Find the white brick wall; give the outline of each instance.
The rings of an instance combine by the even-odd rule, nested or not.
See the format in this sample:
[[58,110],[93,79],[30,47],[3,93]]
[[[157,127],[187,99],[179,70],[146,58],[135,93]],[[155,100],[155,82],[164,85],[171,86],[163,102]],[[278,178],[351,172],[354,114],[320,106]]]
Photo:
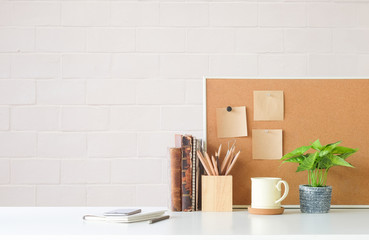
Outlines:
[[241,3],[214,3],[209,6],[209,22],[210,26],[223,26],[236,27],[257,26],[258,18],[258,5],[254,3],[245,3],[239,2]]
[[64,78],[103,78],[111,76],[109,71],[111,63],[111,58],[109,54],[67,54],[62,56],[62,74]]
[[35,42],[35,33],[34,29],[30,28],[22,28],[2,27],[4,28],[0,28],[0,52],[12,52],[17,51],[28,52],[34,50]]
[[51,185],[38,185],[36,189],[36,204],[39,206],[77,206],[86,205],[86,190],[84,186],[80,185],[59,185],[55,186]]
[[88,152],[88,156],[93,157],[133,157],[137,155],[137,137],[135,133],[106,132],[108,133],[92,133],[88,134],[87,144]]
[[189,1],[90,0],[82,1],[26,1],[1,0],[0,8],[0,206],[68,206],[139,205],[164,206],[168,204],[168,176],[167,150],[173,143],[174,133],[190,133],[202,137],[202,76],[229,77],[346,77],[369,77],[369,0],[351,1],[330,0],[318,1],[273,0]]
[[36,156],[37,138],[37,134],[33,132],[13,132],[5,131],[0,133],[0,157],[32,157]]
[[[160,130],[160,108],[156,106],[154,107],[148,106],[150,107],[144,106],[129,106],[127,107],[112,107],[110,117],[110,129],[115,130],[133,130],[137,131],[152,130]],[[132,119],[136,119],[133,122]]]
[[11,64],[11,55],[1,54],[0,57],[0,79],[7,78],[11,77],[10,76]]
[[31,53],[29,54],[19,54],[13,55],[11,65],[11,70],[12,78],[56,78],[60,73],[60,56],[53,54],[47,54]]
[[106,26],[109,24],[110,12],[110,3],[107,1],[100,1],[102,2],[97,1],[79,2],[70,2],[66,1],[61,3],[61,25],[64,26]]
[[53,81],[37,81],[37,104],[42,105],[62,105],[79,104],[83,104],[86,102],[85,99],[86,86],[85,82],[81,81],[57,81],[51,80]]
[[107,130],[109,125],[109,108],[103,107],[63,107],[61,111],[61,129],[68,131],[90,131]]
[[35,81],[31,80],[16,80],[12,79],[14,80],[1,80],[0,83],[0,104],[35,104],[36,98],[36,86]]
[[[148,29],[137,29],[136,34],[136,48],[137,52],[185,52],[186,33],[185,29],[169,29],[153,28]],[[133,47],[134,50],[134,44]]]
[[87,85],[86,96],[86,100],[88,104],[110,104],[108,105],[115,104],[119,105],[122,104],[135,104],[136,92],[136,82],[129,80],[125,81],[121,80],[89,80],[86,85]]
[[12,8],[11,13],[11,24],[18,26],[56,26],[60,24],[60,3],[52,1],[48,2],[30,2],[26,1],[24,2],[14,2]]
[[10,161],[6,159],[2,159],[1,161],[0,159],[0,184],[8,184],[10,181]]
[[1,3],[0,1],[0,26],[8,26],[12,24],[11,20],[12,16],[11,10],[12,12],[12,3],[10,2],[6,2],[2,1]]
[[61,184],[85,184],[87,183],[92,184],[106,184],[110,183],[110,161],[107,159],[93,159],[85,160],[74,159],[70,160],[66,160],[61,162]]
[[86,29],[82,28],[74,27],[54,27],[52,28],[48,27],[43,28],[36,28],[36,50],[42,52],[80,52],[85,50],[86,42]]
[[60,177],[60,161],[58,160],[44,159],[40,160],[30,159],[13,159],[11,165],[11,183],[14,184],[58,184]]
[[81,157],[85,157],[87,152],[86,135],[82,133],[64,133],[66,132],[56,133],[39,133],[38,138],[37,148],[38,156],[43,157],[66,158]]
[[40,130],[38,131],[46,130],[44,131],[51,130],[59,130],[59,107],[45,107],[41,107],[15,107],[11,109],[11,123],[12,129],[17,130]]
[[87,186],[87,206],[104,206],[108,205],[115,206],[131,206],[136,205],[136,186],[132,185],[115,184],[113,185],[101,185]]
[[265,4],[259,4],[259,22],[260,26],[273,27],[302,27],[306,26],[306,5],[298,3],[279,3],[275,4],[271,3]]
[[10,118],[9,109],[8,107],[0,107],[0,130],[8,130],[9,128],[9,122]]
[[[87,51],[90,52],[133,52],[135,49],[135,29],[125,29],[95,28],[89,28],[87,36]],[[103,59],[104,63],[107,61]]]
[[112,1],[110,10],[111,14],[110,18],[112,26],[127,27],[134,27],[155,26],[159,26],[159,3],[153,2],[143,2],[135,1],[137,2]]

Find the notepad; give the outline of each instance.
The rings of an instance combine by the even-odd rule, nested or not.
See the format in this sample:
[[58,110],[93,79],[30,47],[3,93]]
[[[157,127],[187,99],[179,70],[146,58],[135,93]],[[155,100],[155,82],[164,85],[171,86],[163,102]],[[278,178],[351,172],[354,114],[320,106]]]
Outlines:
[[226,108],[227,107],[221,108],[217,108],[216,110],[217,124],[217,132],[218,138],[223,138],[238,137],[247,136],[247,127],[246,112],[246,108],[247,107],[244,106],[240,107],[232,107],[232,109],[229,113]]
[[153,211],[147,212],[145,211],[137,214],[125,216],[105,216],[91,215],[87,215],[83,216],[83,220],[92,221],[102,221],[120,223],[130,223],[134,222],[145,221],[162,216],[166,211],[167,210],[161,210],[157,211]]
[[280,159],[282,156],[282,150],[283,146],[282,137],[282,129],[272,129],[274,130],[266,129],[252,129],[252,153],[253,159],[266,159],[264,160]]
[[280,121],[284,119],[284,98],[283,91],[254,91],[254,120],[257,121]]

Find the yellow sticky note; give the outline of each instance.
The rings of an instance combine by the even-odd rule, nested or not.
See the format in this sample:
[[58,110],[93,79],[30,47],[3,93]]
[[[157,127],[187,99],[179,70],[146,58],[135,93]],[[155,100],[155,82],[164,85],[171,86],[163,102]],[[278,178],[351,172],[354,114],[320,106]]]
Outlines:
[[283,144],[282,137],[282,129],[272,129],[274,130],[266,129],[252,129],[252,151],[253,159],[264,159],[268,160],[275,159],[279,159],[283,156],[282,151]]
[[222,108],[216,108],[217,128],[217,134],[218,138],[223,138],[238,137],[247,136],[247,128],[246,111],[246,107],[244,106],[242,107],[232,107],[232,109],[229,113],[226,109],[226,107]]
[[284,98],[283,91],[254,91],[254,120],[257,121],[263,121],[283,120],[284,118]]

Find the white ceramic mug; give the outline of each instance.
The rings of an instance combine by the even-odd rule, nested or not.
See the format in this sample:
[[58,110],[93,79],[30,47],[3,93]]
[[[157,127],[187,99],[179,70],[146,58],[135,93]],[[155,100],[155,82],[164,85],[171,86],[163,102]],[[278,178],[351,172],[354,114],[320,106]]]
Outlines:
[[[289,189],[288,183],[280,178],[264,177],[260,177],[256,178],[251,178],[252,184],[252,193],[251,206],[252,208],[267,209],[276,209],[281,207],[281,201],[285,199],[288,195]],[[281,184],[284,183],[285,189],[283,196],[281,198]]]

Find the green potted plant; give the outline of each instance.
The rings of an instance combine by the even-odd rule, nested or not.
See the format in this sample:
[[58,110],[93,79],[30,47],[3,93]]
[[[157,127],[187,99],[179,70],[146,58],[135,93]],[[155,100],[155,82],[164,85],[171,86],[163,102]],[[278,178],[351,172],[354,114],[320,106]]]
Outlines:
[[[303,146],[296,149],[282,157],[283,163],[289,162],[298,163],[297,172],[308,171],[308,185],[299,185],[300,203],[300,209],[302,213],[326,213],[330,210],[332,187],[330,186],[326,186],[328,172],[331,167],[336,166],[354,167],[345,160],[359,149],[356,149],[339,146],[338,145],[342,142],[340,141],[322,146],[318,138],[315,142],[308,146]],[[316,151],[308,153],[306,152],[311,149]]]

